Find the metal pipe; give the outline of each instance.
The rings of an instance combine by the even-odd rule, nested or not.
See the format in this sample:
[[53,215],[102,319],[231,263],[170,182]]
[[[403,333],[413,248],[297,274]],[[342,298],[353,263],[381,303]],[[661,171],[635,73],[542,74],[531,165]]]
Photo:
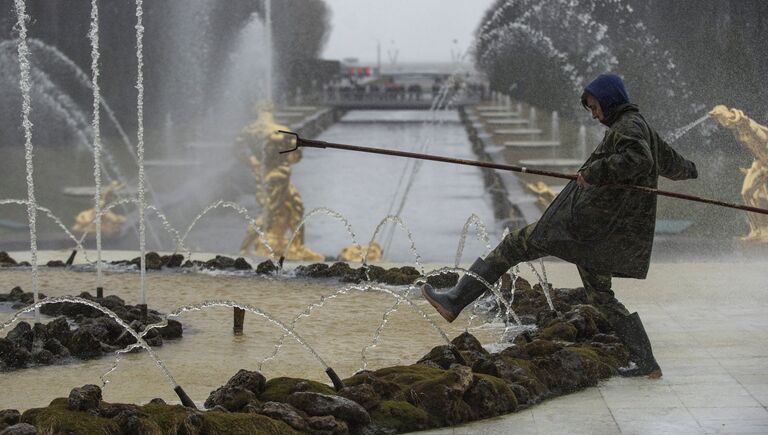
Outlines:
[[[283,154],[294,151],[301,147],[328,148],[387,155],[457,164],[509,171],[572,180],[577,180],[577,174],[567,174],[551,171],[532,169],[522,166],[509,165],[425,154],[370,147],[366,147],[328,142],[302,138],[296,133],[288,131],[279,130],[280,133],[291,135],[295,137],[296,141],[294,148],[279,153]],[[768,209],[764,209],[740,204],[736,204],[697,196],[667,191],[649,187],[633,185],[614,185],[653,194],[681,199],[762,214],[768,215]]]
[[183,406],[195,409],[196,410],[198,409],[195,404],[179,384],[174,389],[181,402]]
[[326,373],[331,380],[336,391],[339,391],[345,387],[345,386],[334,370],[330,367],[326,368]]

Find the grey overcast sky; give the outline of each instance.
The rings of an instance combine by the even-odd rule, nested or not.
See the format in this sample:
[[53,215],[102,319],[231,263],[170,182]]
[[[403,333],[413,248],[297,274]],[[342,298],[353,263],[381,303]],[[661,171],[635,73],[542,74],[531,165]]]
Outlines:
[[326,59],[341,59],[353,56],[368,62],[376,60],[377,39],[381,44],[381,63],[389,63],[390,56],[397,52],[397,62],[451,62],[453,52],[464,51],[471,43],[473,34],[485,12],[495,0],[325,0],[331,10],[332,29],[323,54]]

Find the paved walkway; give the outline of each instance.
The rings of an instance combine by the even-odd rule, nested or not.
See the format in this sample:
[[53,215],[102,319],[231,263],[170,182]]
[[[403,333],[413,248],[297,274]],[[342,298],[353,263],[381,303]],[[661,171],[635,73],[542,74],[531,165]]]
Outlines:
[[[517,413],[455,428],[423,432],[429,434],[719,434],[768,434],[768,276],[763,258],[688,263],[653,263],[647,281],[615,280],[614,286],[618,296],[630,310],[637,310],[641,315],[664,373],[662,380],[612,378],[597,387],[554,399]],[[575,268],[564,263],[551,263],[547,269],[554,286],[578,286]]]

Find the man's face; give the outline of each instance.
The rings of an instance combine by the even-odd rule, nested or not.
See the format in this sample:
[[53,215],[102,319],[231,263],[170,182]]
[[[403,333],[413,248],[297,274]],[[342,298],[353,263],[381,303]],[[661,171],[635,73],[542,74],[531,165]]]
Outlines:
[[604,118],[603,112],[600,105],[598,101],[595,97],[590,94],[587,94],[586,102],[587,106],[591,112],[592,118],[602,122]]

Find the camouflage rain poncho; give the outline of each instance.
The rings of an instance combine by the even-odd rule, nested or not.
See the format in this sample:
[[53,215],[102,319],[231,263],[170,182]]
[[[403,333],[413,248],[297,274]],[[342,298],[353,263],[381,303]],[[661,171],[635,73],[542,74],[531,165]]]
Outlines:
[[[594,271],[620,277],[645,278],[648,270],[653,241],[656,213],[656,195],[616,186],[621,184],[657,187],[659,175],[675,180],[697,178],[696,166],[678,154],[648,124],[635,106],[625,103],[615,107],[603,122],[610,127],[603,140],[580,169],[584,178],[591,186],[585,188],[572,181],[559,194],[540,219],[529,241],[534,246],[549,254]],[[604,108],[601,96],[593,93]]]

